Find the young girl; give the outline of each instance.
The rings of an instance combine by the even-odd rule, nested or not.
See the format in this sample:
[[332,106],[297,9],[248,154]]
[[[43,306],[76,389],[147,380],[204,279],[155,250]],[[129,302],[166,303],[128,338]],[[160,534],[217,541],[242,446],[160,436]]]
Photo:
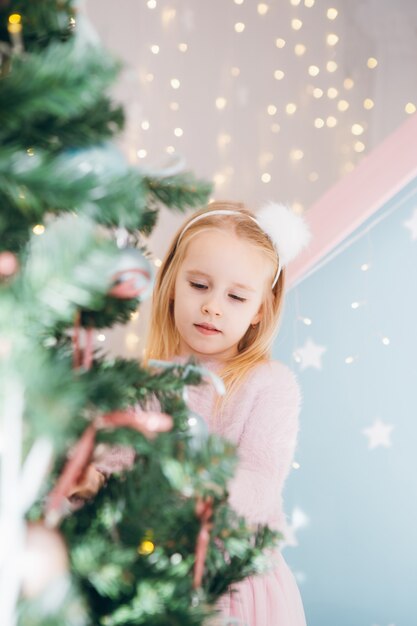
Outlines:
[[[241,204],[216,202],[193,215],[177,233],[158,273],[154,290],[150,326],[144,360],[159,359],[183,362],[192,356],[223,378],[227,394],[217,401],[212,386],[193,387],[189,391],[189,407],[206,420],[210,430],[234,442],[237,446],[239,460],[237,472],[229,485],[230,505],[250,523],[263,523],[286,534],[281,492],[290,468],[296,443],[300,405],[300,391],[294,374],[286,365],[270,358],[272,345],[277,332],[284,299],[285,266],[309,240],[309,233],[302,219],[281,205],[271,205],[255,215]],[[221,616],[243,626],[305,626],[305,619],[301,599],[295,580],[282,555],[278,553],[273,571],[267,574],[247,578],[222,597],[219,603]]]

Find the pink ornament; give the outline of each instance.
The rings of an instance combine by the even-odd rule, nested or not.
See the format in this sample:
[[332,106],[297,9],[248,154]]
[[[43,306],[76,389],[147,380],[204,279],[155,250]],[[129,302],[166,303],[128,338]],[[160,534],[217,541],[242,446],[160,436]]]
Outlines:
[[133,269],[124,270],[115,274],[114,279],[115,285],[109,290],[109,295],[119,299],[131,299],[140,297],[144,292],[148,290],[149,284],[151,277],[150,273],[146,270],[139,268],[135,268]]
[[0,252],[0,277],[8,278],[14,275],[18,271],[19,267],[19,263],[16,255],[8,251]]

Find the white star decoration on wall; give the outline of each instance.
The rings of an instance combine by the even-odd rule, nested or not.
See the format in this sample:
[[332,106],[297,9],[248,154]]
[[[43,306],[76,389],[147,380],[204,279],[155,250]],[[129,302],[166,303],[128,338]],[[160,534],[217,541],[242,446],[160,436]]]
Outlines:
[[291,546],[293,547],[298,546],[298,540],[296,536],[296,532],[300,529],[305,527],[309,525],[310,520],[306,513],[299,507],[295,507],[292,512],[290,521],[287,526],[284,534],[285,538],[282,544],[282,547],[287,546]]
[[387,424],[378,419],[377,418],[374,422],[373,426],[362,430],[361,432],[369,438],[368,445],[368,449],[373,449],[380,446],[385,447],[391,447],[392,443],[390,438],[391,432],[394,428],[394,425]]
[[413,213],[411,218],[408,220],[403,222],[403,223],[410,231],[412,240],[416,240],[417,238],[417,208],[416,208]]
[[303,347],[297,348],[294,353],[294,358],[299,364],[300,370],[304,370],[308,367],[313,367],[317,369],[322,369],[321,357],[322,357],[323,353],[327,351],[326,347],[319,345],[309,338],[306,342]]

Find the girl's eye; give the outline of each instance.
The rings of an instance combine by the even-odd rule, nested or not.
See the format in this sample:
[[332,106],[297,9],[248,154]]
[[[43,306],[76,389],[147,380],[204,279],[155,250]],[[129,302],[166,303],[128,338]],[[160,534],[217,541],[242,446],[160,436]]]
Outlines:
[[[190,285],[194,288],[200,290],[208,289],[207,288],[207,286],[203,284],[190,281]],[[229,294],[231,298],[240,302],[245,302],[247,298],[243,298],[233,294]]]

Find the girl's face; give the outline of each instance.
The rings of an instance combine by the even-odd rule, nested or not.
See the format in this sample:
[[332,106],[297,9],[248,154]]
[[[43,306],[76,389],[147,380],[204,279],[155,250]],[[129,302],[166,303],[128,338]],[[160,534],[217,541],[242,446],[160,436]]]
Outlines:
[[[261,317],[260,309],[265,291],[271,279],[270,274],[271,269],[267,260],[254,246],[230,232],[218,230],[209,230],[198,235],[189,243],[186,255],[179,269],[175,282],[174,305],[174,320],[180,336],[180,354],[184,356],[194,355],[200,357],[209,355],[223,359],[236,354],[239,341],[244,336],[250,325],[258,323]],[[204,329],[204,325],[212,326],[215,330]]]

